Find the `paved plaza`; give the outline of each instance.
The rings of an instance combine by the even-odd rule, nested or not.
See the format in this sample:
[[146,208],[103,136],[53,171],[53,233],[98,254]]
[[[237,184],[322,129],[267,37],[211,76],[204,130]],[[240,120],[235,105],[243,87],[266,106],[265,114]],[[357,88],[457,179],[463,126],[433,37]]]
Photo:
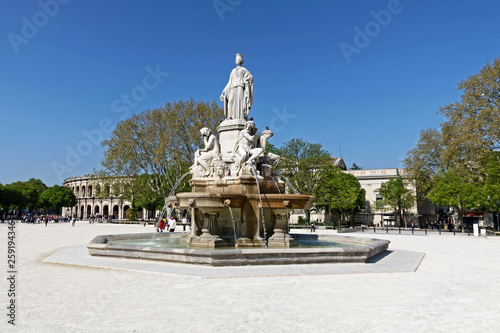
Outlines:
[[354,236],[387,239],[391,241],[388,252],[369,263],[333,264],[305,266],[300,265],[273,267],[261,266],[224,268],[137,261],[126,259],[90,258],[83,247],[98,234],[153,232],[153,226],[97,224],[77,222],[75,228],[68,224],[16,224],[17,283],[16,288],[16,327],[7,324],[8,287],[7,274],[7,226],[0,226],[0,242],[4,254],[0,261],[3,273],[1,299],[4,311],[0,332],[282,332],[480,332],[497,331],[500,308],[500,289],[497,285],[500,274],[500,237],[476,237],[446,232],[415,233],[407,232],[356,232]]

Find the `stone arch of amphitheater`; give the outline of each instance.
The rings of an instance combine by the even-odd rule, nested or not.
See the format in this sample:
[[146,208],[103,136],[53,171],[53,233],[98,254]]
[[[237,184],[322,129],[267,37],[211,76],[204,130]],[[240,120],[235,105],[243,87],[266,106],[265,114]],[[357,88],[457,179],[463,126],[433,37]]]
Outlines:
[[[82,219],[86,219],[93,215],[97,215],[105,217],[109,217],[115,219],[126,219],[132,203],[117,192],[116,187],[123,183],[123,179],[118,179],[115,181],[109,180],[105,181],[101,179],[93,177],[92,175],[84,175],[65,179],[63,185],[69,187],[73,192],[77,199],[77,204],[72,207],[63,207],[63,215]],[[139,207],[137,210],[137,219],[141,220],[156,217],[159,211],[151,212],[145,207]]]

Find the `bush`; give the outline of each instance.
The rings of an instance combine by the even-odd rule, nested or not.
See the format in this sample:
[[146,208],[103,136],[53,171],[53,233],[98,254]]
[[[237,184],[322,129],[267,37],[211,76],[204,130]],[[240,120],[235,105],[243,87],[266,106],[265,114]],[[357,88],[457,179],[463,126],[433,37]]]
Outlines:
[[308,225],[310,224],[310,220],[307,218],[301,217],[303,216],[299,216],[298,219],[298,224],[304,225]]

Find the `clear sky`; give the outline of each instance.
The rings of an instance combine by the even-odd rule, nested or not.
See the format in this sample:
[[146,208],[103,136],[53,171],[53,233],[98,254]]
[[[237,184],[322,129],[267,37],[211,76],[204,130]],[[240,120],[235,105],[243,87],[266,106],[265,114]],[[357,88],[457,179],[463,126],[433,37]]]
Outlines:
[[500,55],[500,2],[494,0],[474,1],[387,0],[285,1],[257,0],[153,0],[149,1],[89,0],[3,0],[0,12],[0,118],[2,143],[0,147],[0,184],[39,178],[49,186],[62,183],[64,178],[87,174],[99,167],[104,152],[98,141],[109,136],[114,125],[123,117],[182,99],[217,100],[229,77],[237,53],[243,53],[246,67],[254,77],[254,103],[250,113],[259,129],[269,127],[276,135],[269,141],[277,146],[295,137],[320,144],[334,155],[343,157],[348,167],[354,162],[365,169],[402,167],[401,162],[407,151],[414,147],[422,129],[438,126],[442,121],[438,108],[458,99],[457,83],[476,73],[487,63]]

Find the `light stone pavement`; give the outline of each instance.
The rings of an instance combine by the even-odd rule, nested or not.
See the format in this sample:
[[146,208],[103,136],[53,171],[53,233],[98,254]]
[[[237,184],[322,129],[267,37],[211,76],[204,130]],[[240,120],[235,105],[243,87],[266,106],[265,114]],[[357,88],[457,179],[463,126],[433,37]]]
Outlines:
[[[152,232],[152,226],[77,223],[74,228],[69,224],[29,225],[16,223],[17,278],[16,327],[7,324],[8,287],[7,274],[7,226],[0,226],[1,272],[0,298],[3,310],[0,332],[479,332],[498,331],[500,312],[500,289],[497,285],[500,275],[500,237],[476,237],[445,232],[439,235],[435,232],[428,235],[392,232],[357,232],[354,236],[387,239],[391,241],[389,254],[375,263],[359,264],[342,264],[345,268],[331,267],[336,264],[274,268],[264,266],[231,268],[227,271],[204,267],[190,268],[186,265],[151,262],[143,263],[125,259],[104,259],[102,266],[124,265],[123,269],[105,268],[43,262],[49,258],[89,260],[83,248],[94,236],[103,234]],[[399,271],[396,266],[406,265],[398,257],[420,263]],[[382,268],[370,272],[368,266]]]

